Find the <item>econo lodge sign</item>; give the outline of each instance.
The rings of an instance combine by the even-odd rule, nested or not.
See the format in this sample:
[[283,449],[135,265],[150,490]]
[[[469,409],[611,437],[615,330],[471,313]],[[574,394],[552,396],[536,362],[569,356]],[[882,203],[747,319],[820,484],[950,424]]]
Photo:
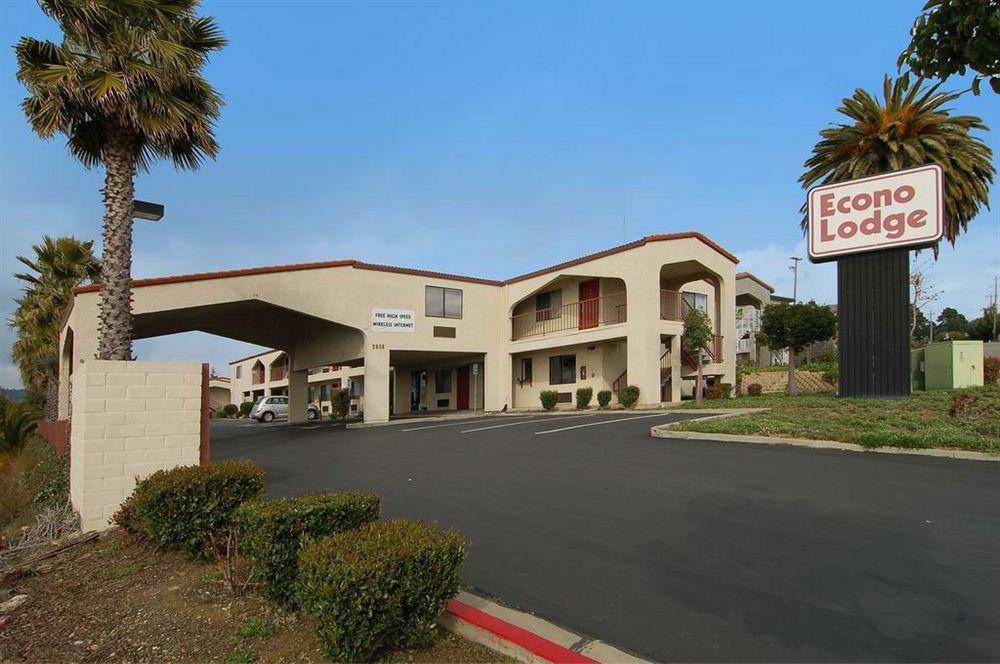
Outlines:
[[927,246],[936,243],[943,234],[943,172],[939,165],[930,165],[834,184],[817,186],[808,192],[809,254],[813,262],[836,259],[840,255],[903,247]]

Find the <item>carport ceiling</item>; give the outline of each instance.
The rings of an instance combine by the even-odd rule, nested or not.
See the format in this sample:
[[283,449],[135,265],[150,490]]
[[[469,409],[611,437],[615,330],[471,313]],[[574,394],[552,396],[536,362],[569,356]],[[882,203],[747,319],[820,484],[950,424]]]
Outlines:
[[391,350],[390,355],[390,364],[394,366],[404,366],[422,368],[432,365],[441,367],[448,366],[457,366],[483,360],[485,353],[426,351],[402,350]]

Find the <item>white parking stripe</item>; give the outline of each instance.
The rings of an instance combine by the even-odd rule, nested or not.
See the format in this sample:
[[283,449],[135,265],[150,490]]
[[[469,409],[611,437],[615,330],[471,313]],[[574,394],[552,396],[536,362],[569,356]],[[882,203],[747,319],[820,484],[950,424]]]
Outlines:
[[452,422],[445,424],[432,425],[402,429],[399,430],[403,432],[417,431],[427,429],[458,426],[463,426],[476,423],[478,422],[493,421],[493,418],[488,418],[486,419],[481,419],[473,421],[468,420],[459,422]]
[[618,417],[613,419],[605,420],[599,422],[575,425],[561,428],[542,431],[536,431],[534,435],[541,435],[555,433],[579,428],[596,426],[627,421],[674,415],[676,413],[656,413],[658,414],[645,415],[633,417]]
[[472,429],[464,430],[459,433],[463,434],[487,430],[534,423],[547,419],[556,418],[560,420],[575,419],[585,417],[594,417],[593,413],[583,415],[565,416],[552,416],[549,418],[544,418],[538,417],[523,421],[494,425]]

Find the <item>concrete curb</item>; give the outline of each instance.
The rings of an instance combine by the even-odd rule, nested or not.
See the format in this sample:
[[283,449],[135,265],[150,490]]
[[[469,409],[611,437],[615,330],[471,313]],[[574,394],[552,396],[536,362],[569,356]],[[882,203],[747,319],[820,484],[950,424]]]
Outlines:
[[[857,444],[837,441],[750,435],[744,435],[671,430],[681,422],[675,422],[652,426],[650,433],[651,437],[669,439],[692,440],[701,440],[769,445],[785,445],[819,449],[833,449],[843,451],[882,454],[917,456],[979,461],[1000,462],[1000,456],[981,452],[944,449],[930,449],[891,447],[870,448]],[[713,420],[769,410],[770,409],[734,409],[730,411],[711,411],[711,416],[686,420],[685,422]]]
[[595,639],[589,639],[557,626],[536,616],[513,609],[467,592],[461,592],[457,598],[450,601],[438,622],[440,626],[466,639],[523,662],[531,664],[550,662],[557,664],[584,664],[607,663],[638,664],[646,661],[624,652]]
[[374,422],[370,423],[360,422],[353,422],[346,424],[346,429],[357,429],[408,425],[426,422],[434,422],[480,418],[488,416],[493,414],[479,412],[481,413],[467,413],[436,416],[426,416],[414,417],[392,420],[385,422]]

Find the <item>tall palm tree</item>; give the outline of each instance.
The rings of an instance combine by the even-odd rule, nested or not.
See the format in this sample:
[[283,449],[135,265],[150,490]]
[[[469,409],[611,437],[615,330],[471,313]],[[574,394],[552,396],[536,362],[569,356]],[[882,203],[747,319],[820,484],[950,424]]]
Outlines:
[[[929,164],[937,164],[942,167],[945,177],[945,206],[944,235],[953,244],[983,206],[989,209],[988,190],[995,173],[990,148],[978,137],[970,134],[971,129],[989,131],[980,118],[973,116],[953,116],[942,106],[958,98],[960,94],[939,92],[939,84],[924,89],[921,79],[911,86],[908,75],[894,80],[885,76],[883,90],[884,102],[880,102],[864,89],[857,89],[851,98],[845,98],[837,111],[851,119],[852,124],[839,124],[820,132],[822,138],[813,149],[813,154],[804,164],[808,170],[798,179],[806,189],[818,184],[834,183]],[[802,224],[803,231],[808,228],[807,208],[804,204]]]
[[52,238],[45,235],[41,244],[33,245],[34,258],[16,257],[31,271],[14,275],[24,283],[11,323],[18,336],[11,350],[12,360],[18,364],[23,382],[31,402],[37,405],[44,403],[45,419],[56,419],[58,404],[58,346],[61,318],[68,304],[72,288],[86,281],[94,281],[100,276],[100,265],[94,255],[92,241],[81,241],[73,237]]
[[134,177],[137,169],[147,170],[156,159],[170,159],[179,168],[196,169],[205,157],[218,154],[213,128],[222,104],[221,98],[200,73],[210,54],[226,44],[212,18],[195,16],[197,0],[38,0],[43,11],[57,22],[64,35],[60,44],[23,37],[15,48],[19,67],[17,76],[30,93],[21,106],[35,132],[46,139],[57,133],[66,135],[70,152],[88,168],[101,164],[105,166],[102,279],[99,313],[99,359],[131,360],[131,265]]

